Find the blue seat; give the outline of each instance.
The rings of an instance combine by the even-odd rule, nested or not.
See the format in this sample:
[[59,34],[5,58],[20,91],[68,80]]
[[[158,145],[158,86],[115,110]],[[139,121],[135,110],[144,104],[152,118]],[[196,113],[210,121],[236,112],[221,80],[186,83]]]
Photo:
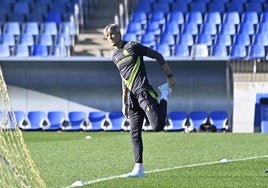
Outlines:
[[184,33],[180,35],[179,34],[178,43],[179,44],[191,46],[194,44],[194,38],[192,34],[188,33]]
[[240,1],[241,2],[235,1],[231,1],[233,2],[228,3],[227,10],[227,12],[238,12],[240,14],[244,12],[244,4]]
[[20,35],[19,36],[19,44],[21,44],[29,46],[33,46],[35,43],[34,36],[31,34],[22,34]]
[[205,34],[214,35],[218,34],[218,32],[217,25],[214,23],[210,22],[206,22],[202,24],[200,31],[200,33]]
[[140,36],[142,33],[142,27],[141,23],[137,22],[132,22],[128,23],[126,30],[126,33],[133,33],[137,35],[138,36]]
[[40,24],[44,22],[45,18],[44,20],[44,14],[39,12],[31,12],[27,14],[26,17],[26,21],[29,22],[36,22]]
[[261,123],[261,133],[268,133],[268,121],[266,120],[262,120]]
[[78,36],[79,32],[74,22],[61,22],[59,25],[58,33],[64,34],[68,34],[72,36]]
[[198,1],[200,2],[192,2],[190,5],[190,11],[199,11],[203,13],[207,12],[207,6],[205,2],[204,2]]
[[147,22],[147,14],[144,12],[134,12],[131,14],[130,21],[131,22],[138,22],[142,24],[143,25],[145,25]]
[[[1,13],[0,16],[0,23],[4,23],[7,22],[7,14],[3,13]],[[2,32],[1,30],[0,34]]]
[[258,34],[263,33],[268,34],[268,22],[262,22],[258,24],[257,28],[257,32],[256,33]]
[[54,44],[53,37],[52,35],[48,34],[41,34],[38,36],[37,43],[38,44],[39,44],[47,46],[52,46]]
[[150,2],[144,1],[146,2],[138,2],[135,7],[134,10],[134,12],[146,12],[144,13],[148,14],[152,12],[152,7]]
[[122,38],[123,40],[128,41],[137,41],[137,37],[136,34],[132,33],[125,33]]
[[152,6],[152,10],[153,10],[152,12],[162,11],[164,14],[168,14],[170,11],[170,7],[168,2],[155,2],[157,3],[153,3]]
[[186,15],[186,22],[189,23],[194,23],[199,25],[203,23],[203,16],[201,11],[190,11],[192,12],[188,12]]
[[268,22],[268,12],[263,12],[258,15],[260,15],[260,19],[259,23],[261,23]]
[[49,55],[49,51],[47,46],[39,44],[37,44],[33,46],[33,49],[31,55],[32,56],[47,57]]
[[53,35],[57,35],[58,33],[58,28],[56,23],[54,22],[45,22],[41,24],[40,27],[40,33],[45,34]]
[[85,127],[84,128],[85,131],[102,131],[104,126],[104,124],[106,120],[106,112],[102,111],[91,111],[88,116],[89,122],[89,126]]
[[185,57],[189,57],[190,55],[189,46],[187,45],[180,44],[176,44],[174,48],[173,56],[182,57],[182,58]]
[[190,22],[186,22],[186,23],[182,25],[182,33],[185,34],[197,35],[199,33],[199,29],[197,24],[195,23]]
[[166,23],[166,19],[165,14],[163,11],[155,11],[151,13],[149,18],[149,22],[158,22],[158,24],[163,25]]
[[236,34],[234,39],[234,43],[232,44],[240,45],[249,46],[251,44],[251,40],[249,35],[247,34]]
[[7,57],[11,56],[10,47],[6,44],[0,44],[0,57]]
[[264,11],[262,3],[253,2],[249,2],[245,4],[245,10],[243,11],[248,12],[252,12],[252,11],[257,13],[259,14],[263,12]]
[[30,11],[30,7],[28,2],[17,2],[13,4],[13,12],[16,13],[28,14]]
[[22,26],[21,33],[24,34],[39,35],[39,26],[38,22],[25,22],[27,23],[23,23]]
[[257,44],[261,45],[268,46],[268,35],[267,35],[268,33],[257,33],[256,35],[255,33],[253,40],[253,44]]
[[17,13],[11,12],[7,14],[7,18],[8,22],[15,22],[24,23],[26,20],[26,15],[22,13]]
[[126,120],[122,112],[120,111],[112,111],[108,113],[108,118],[109,124],[106,128],[105,126],[104,129],[106,131],[121,131],[123,130],[123,126]]
[[61,130],[61,128],[66,118],[65,116],[65,112],[61,111],[50,111],[47,113],[47,117],[49,124],[46,126],[42,126],[43,130],[50,131],[56,131]]
[[180,34],[180,30],[179,25],[175,22],[168,22],[167,24],[166,22],[164,29],[163,28],[163,33],[168,33],[174,35],[172,36],[176,36]]
[[219,25],[223,22],[222,21],[221,13],[217,11],[212,11],[214,12],[209,12],[205,13],[204,18],[204,22],[207,23],[216,23],[214,24]]
[[175,39],[174,35],[173,34],[173,33],[166,32],[168,33],[163,33],[160,37],[159,44],[166,44],[170,46],[174,46],[176,42]]
[[242,13],[242,15],[241,22],[244,23],[248,23],[255,24],[255,25],[259,23],[259,17],[257,12],[249,11],[251,12],[246,12]]
[[211,35],[210,34],[200,33],[202,34],[198,34],[196,37],[196,44],[206,44],[207,46],[211,46],[213,44],[213,40]]
[[16,35],[20,35],[20,30],[21,32],[20,27],[20,23],[18,22],[7,22],[3,24],[3,33],[8,34]]
[[249,47],[248,59],[250,60],[254,60],[256,59],[260,60],[264,60],[266,56],[266,52],[264,51],[266,51],[264,46],[259,44],[254,44],[250,46]]
[[212,124],[216,127],[217,131],[222,131],[226,130],[227,126],[228,117],[228,113],[225,111],[211,111],[209,115],[209,119],[211,123]]
[[63,45],[67,47],[75,46],[74,45],[74,41],[71,35],[65,34],[58,34],[55,36],[55,40],[54,44],[59,45]]
[[8,14],[8,13],[12,12],[12,3],[8,2],[4,2],[0,1],[0,8],[1,14],[0,15]]
[[43,111],[29,111],[28,114],[29,123],[29,127],[23,127],[23,130],[42,130],[42,128],[44,125],[45,127],[47,123],[46,120],[46,113]]
[[222,23],[219,29],[219,33],[224,34],[235,35],[237,33],[235,24],[229,23]]
[[173,111],[168,114],[168,118],[169,126],[165,126],[164,129],[167,131],[179,131],[184,130],[184,128],[187,118],[187,113],[183,111]]
[[181,25],[185,23],[185,20],[183,12],[179,11],[174,11],[169,13],[168,12],[167,19],[167,23],[170,22],[176,24]]
[[230,59],[234,60],[237,59],[245,59],[247,56],[247,51],[246,46],[240,45],[232,45],[230,51],[231,49],[230,54]]
[[78,131],[82,130],[82,129],[85,124],[87,119],[86,114],[84,111],[70,111],[68,114],[68,118],[70,122],[70,125],[68,126],[62,126],[62,130],[69,131]]
[[38,1],[34,1],[36,2],[31,3],[31,10],[32,10],[31,12],[37,13],[37,12],[44,15],[48,12],[49,12],[48,8],[50,3]]
[[225,4],[224,2],[220,2],[214,1],[208,4],[208,12],[206,13],[213,12],[220,12],[218,13],[223,14],[225,11]]
[[29,57],[30,55],[29,46],[24,44],[17,44],[16,46],[15,44],[14,51],[14,56],[19,57]]
[[141,36],[141,38],[140,43],[148,47],[153,48],[155,47],[156,43],[156,38],[154,32],[148,32],[144,34]]
[[210,56],[216,57],[223,58],[228,56],[228,52],[226,46],[224,45],[220,45],[214,44],[216,45],[211,46],[211,51]]
[[247,22],[243,22],[239,25],[238,29],[238,33],[240,34],[244,34],[253,35],[255,34],[255,29],[254,24]]
[[53,22],[57,24],[60,24],[62,21],[62,16],[60,12],[47,12],[45,16],[45,22]]
[[49,10],[49,12],[60,12],[62,14],[67,13],[67,4],[65,2],[53,1],[54,2],[50,3]]
[[16,44],[15,39],[13,34],[2,34],[1,37],[1,43],[9,46],[10,47],[14,46]]
[[64,45],[59,44],[55,44],[57,45],[53,45],[51,48],[51,52],[50,55],[54,57],[68,57],[69,55],[68,47]]
[[218,34],[217,36],[216,34],[215,40],[215,44],[220,45],[231,46],[233,44],[232,40],[231,35],[227,34]]
[[200,125],[201,125],[206,122],[209,117],[208,118],[208,113],[205,111],[192,111],[191,113],[190,111],[189,118],[190,124],[195,130],[199,130]]
[[177,13],[177,11],[181,12],[185,14],[189,11],[188,5],[189,4],[183,1],[180,2],[176,2],[171,4],[171,10],[172,12],[176,11]]
[[19,128],[23,128],[25,126],[29,125],[29,121],[28,120],[25,112],[23,111],[16,110],[15,112],[14,110],[15,120],[16,118],[17,125]]
[[155,46],[156,51],[157,51],[163,55],[164,57],[168,57],[171,56],[171,53],[169,45],[166,43],[162,43],[160,44],[156,44],[156,48]]
[[239,12],[235,11],[230,11],[232,12],[225,12],[223,15],[223,21],[224,23],[237,25],[240,24],[240,16]]
[[159,23],[160,22],[154,21],[150,22],[149,21],[146,25],[146,32],[144,33],[154,33],[155,37],[156,36],[160,35],[162,31],[161,32],[161,27]]

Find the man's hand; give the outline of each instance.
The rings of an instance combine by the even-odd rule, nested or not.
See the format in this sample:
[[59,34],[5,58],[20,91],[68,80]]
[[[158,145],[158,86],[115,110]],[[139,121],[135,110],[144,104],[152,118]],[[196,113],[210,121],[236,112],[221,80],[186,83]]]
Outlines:
[[128,104],[123,104],[122,107],[122,112],[126,119],[128,119]]

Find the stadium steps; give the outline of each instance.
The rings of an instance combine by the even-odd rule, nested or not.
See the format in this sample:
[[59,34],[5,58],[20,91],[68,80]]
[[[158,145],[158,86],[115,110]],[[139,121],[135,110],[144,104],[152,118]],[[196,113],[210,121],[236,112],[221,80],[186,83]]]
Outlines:
[[93,10],[88,16],[85,20],[85,24],[78,37],[72,53],[73,56],[77,55],[78,56],[84,55],[89,56],[97,56],[110,57],[112,48],[111,47],[107,42],[103,34],[103,29],[107,24],[115,22],[114,21],[114,15],[117,14],[119,9],[118,0],[110,0],[107,4],[107,0],[98,0]]

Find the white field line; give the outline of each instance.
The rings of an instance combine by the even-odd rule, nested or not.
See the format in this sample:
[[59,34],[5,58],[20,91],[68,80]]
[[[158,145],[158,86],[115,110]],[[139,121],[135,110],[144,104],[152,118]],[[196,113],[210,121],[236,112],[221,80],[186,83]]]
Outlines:
[[[194,167],[210,165],[222,163],[225,163],[222,161],[216,161],[212,162],[209,162],[193,164],[180,166],[170,167],[171,168],[158,169],[144,172],[147,174],[160,172],[169,171],[177,169],[189,168]],[[105,181],[121,178],[122,175],[118,175],[116,176],[112,176],[89,181],[87,182],[81,182],[83,183],[79,185],[75,185],[75,184],[65,187],[66,188],[70,188],[83,186],[92,184]],[[263,155],[265,156],[260,156],[250,157],[238,159],[229,160],[228,162],[232,162],[243,161],[257,159],[264,158],[268,158],[268,155]]]

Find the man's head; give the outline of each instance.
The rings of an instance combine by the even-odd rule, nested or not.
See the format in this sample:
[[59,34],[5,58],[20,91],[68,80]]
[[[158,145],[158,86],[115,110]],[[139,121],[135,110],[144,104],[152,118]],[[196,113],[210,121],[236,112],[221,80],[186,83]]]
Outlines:
[[116,24],[109,24],[104,28],[104,32],[103,30],[105,36],[112,46],[119,47],[121,43],[122,39],[121,41],[121,36],[120,27]]

